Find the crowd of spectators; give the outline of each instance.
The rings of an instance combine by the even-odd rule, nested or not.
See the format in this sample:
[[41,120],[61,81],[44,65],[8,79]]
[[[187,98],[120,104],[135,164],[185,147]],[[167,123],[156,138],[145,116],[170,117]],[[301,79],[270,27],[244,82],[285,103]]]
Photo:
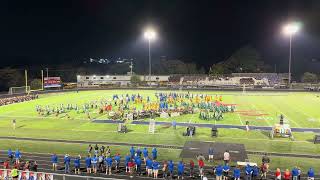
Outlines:
[[12,151],[10,148],[7,152],[8,159],[5,160],[2,165],[2,168],[7,169],[14,169],[26,171],[32,171],[36,172],[38,169],[38,165],[36,161],[21,161],[22,155],[22,154],[19,149],[16,149],[16,151]]
[[33,100],[38,98],[38,95],[36,94],[32,94],[30,95],[16,96],[4,98],[0,98],[0,106],[8,105],[10,104],[19,103],[21,102]]
[[[85,167],[85,173],[89,174],[104,173],[108,175],[124,172],[131,177],[136,176],[141,176],[144,174],[148,177],[159,178],[159,173],[163,179],[175,179],[173,178],[184,179],[184,177],[198,177],[204,180],[206,180],[208,176],[214,176],[216,180],[226,180],[230,179],[239,180],[242,178],[247,180],[264,179],[271,178],[266,176],[271,176],[269,170],[270,159],[266,154],[262,157],[261,166],[247,164],[243,167],[239,165],[232,167],[230,165],[231,158],[229,152],[225,151],[223,155],[224,163],[212,167],[208,166],[205,166],[206,157],[201,154],[196,156],[197,164],[192,160],[186,161],[181,160],[177,162],[169,160],[158,161],[158,152],[156,148],[152,148],[151,152],[146,148],[141,149],[139,148],[131,147],[126,155],[122,156],[118,153],[114,153],[115,155],[111,157],[111,150],[109,146],[98,146],[97,144],[94,146],[88,145],[87,157],[83,158],[79,155],[72,158],[68,153],[60,160],[56,154],[52,154],[51,159],[53,171],[57,171],[58,163],[63,161],[64,171],[66,174],[72,172],[76,174],[81,174],[80,169]],[[37,165],[36,161],[32,161],[20,162],[22,155],[18,148],[14,153],[10,148],[8,151],[8,159],[4,161],[3,166],[4,169],[8,169],[12,168],[25,171],[37,171]],[[283,173],[278,167],[272,176],[275,180],[299,180],[302,173],[298,166],[291,169],[292,170],[286,169]],[[212,163],[215,155],[213,147],[210,147],[208,151],[208,162]],[[314,180],[315,174],[314,170],[311,167],[306,173],[308,177],[308,180]],[[83,166],[81,161],[85,161]]]

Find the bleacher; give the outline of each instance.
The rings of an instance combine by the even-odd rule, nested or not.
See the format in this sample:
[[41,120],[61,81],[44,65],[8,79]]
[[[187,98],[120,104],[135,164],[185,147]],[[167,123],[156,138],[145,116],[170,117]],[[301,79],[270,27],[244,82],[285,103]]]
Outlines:
[[222,88],[229,87],[227,88],[237,87],[241,87],[244,85],[255,87],[265,87],[276,88],[285,83],[286,79],[287,79],[288,75],[287,73],[279,73],[281,74],[275,73],[233,73],[230,75],[215,77],[203,75],[171,75],[169,78],[169,83],[171,86],[200,87],[209,87]]

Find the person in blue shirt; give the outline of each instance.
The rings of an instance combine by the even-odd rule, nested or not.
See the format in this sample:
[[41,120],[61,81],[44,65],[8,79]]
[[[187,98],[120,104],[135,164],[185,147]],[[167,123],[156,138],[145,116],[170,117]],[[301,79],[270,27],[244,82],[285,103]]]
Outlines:
[[227,164],[226,163],[223,167],[223,178],[224,180],[228,179],[228,175],[230,170],[230,166]]
[[153,175],[156,180],[158,176],[158,170],[159,172],[160,165],[157,161],[153,160],[152,167],[153,171]]
[[130,148],[130,152],[131,158],[133,158],[135,154],[135,150],[133,146]]
[[140,157],[138,156],[135,158],[136,170],[137,168],[136,172],[137,170],[137,175],[140,176],[141,174],[141,166],[142,162]]
[[234,169],[233,173],[234,175],[234,180],[240,180],[240,170],[238,166]]
[[80,157],[76,157],[74,161],[75,173],[76,174],[80,174]]
[[183,180],[184,169],[184,165],[183,161],[180,161],[178,164],[178,179],[182,178]]
[[137,156],[141,157],[141,153],[142,153],[140,149],[141,148],[137,148],[136,153]]
[[20,162],[21,154],[18,148],[17,150],[16,148],[15,155],[16,164],[19,164]]
[[296,167],[292,169],[292,180],[298,180],[299,172],[298,168]]
[[119,168],[120,162],[121,159],[120,154],[116,154],[114,158],[116,166],[115,167],[116,172],[117,172]]
[[223,168],[221,165],[218,165],[215,169],[214,171],[216,176],[216,180],[222,180]]
[[93,173],[97,173],[97,167],[98,159],[95,154],[94,157],[91,158],[91,162]]
[[142,154],[143,152],[144,163],[146,163],[146,159],[148,156],[148,152],[147,148],[144,148]]
[[156,160],[157,158],[157,153],[158,153],[156,148],[153,148],[152,151],[153,160]]
[[149,158],[147,158],[146,162],[146,166],[147,176],[150,177],[148,176],[152,175],[152,163],[153,163],[151,159]]
[[86,168],[87,169],[87,173],[91,173],[91,159],[90,155],[88,155],[85,160]]
[[70,173],[70,162],[71,160],[68,154],[66,154],[64,158],[65,172],[66,173]]
[[210,147],[208,151],[208,162],[213,162],[214,151],[212,147]]
[[173,129],[176,129],[176,121],[174,120],[173,119],[172,124]]
[[255,179],[253,180],[257,179],[257,178],[259,175],[259,168],[257,166],[253,166],[252,171],[252,179]]
[[252,169],[250,165],[248,163],[245,168],[245,179],[247,180],[251,180],[252,176]]
[[308,180],[314,180],[315,174],[313,169],[311,167],[308,171],[307,176],[308,174]]
[[171,180],[173,178],[174,164],[172,160],[170,160],[168,164],[168,169],[170,174]]
[[9,147],[8,152],[8,159],[9,157],[11,164],[13,161],[13,153],[11,149]]
[[109,175],[113,174],[111,173],[112,165],[112,159],[109,155],[105,160],[106,170],[106,174],[107,176],[109,172]]
[[127,154],[125,158],[125,162],[126,172],[129,172],[129,168],[128,163],[129,163],[131,159],[129,155]]
[[57,170],[58,158],[56,154],[53,154],[51,158],[52,166],[52,170],[55,171]]

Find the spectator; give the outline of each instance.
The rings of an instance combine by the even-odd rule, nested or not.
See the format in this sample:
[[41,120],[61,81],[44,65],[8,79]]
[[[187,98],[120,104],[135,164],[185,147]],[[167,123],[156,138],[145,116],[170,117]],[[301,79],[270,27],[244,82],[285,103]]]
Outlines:
[[32,171],[37,172],[38,165],[36,161],[34,161],[32,165]]
[[13,153],[11,149],[9,147],[8,152],[8,159],[9,157],[11,164],[13,161]]
[[134,158],[135,152],[135,150],[133,146],[130,148],[130,152],[131,158]]
[[88,149],[88,154],[91,154],[93,149],[91,145],[92,144],[89,144]]
[[298,168],[296,167],[295,166],[292,170],[292,180],[298,180],[299,172]]
[[181,179],[179,178],[183,179],[184,169],[184,165],[183,161],[180,161],[178,165],[178,179]]
[[68,154],[66,154],[64,158],[65,172],[66,173],[70,173],[70,158]]
[[85,160],[86,165],[87,173],[91,173],[91,160],[90,155],[88,155]]
[[145,165],[146,164],[146,160],[148,156],[148,152],[147,148],[144,148],[143,151],[143,156]]
[[307,176],[308,174],[308,180],[314,180],[314,178],[315,174],[314,171],[311,167],[308,171]]
[[21,163],[20,162],[21,154],[19,150],[20,149],[16,149],[15,154],[15,159],[17,164]]
[[228,150],[227,149],[224,153],[224,160],[225,164],[228,164],[230,160],[230,154]]
[[200,157],[198,161],[199,171],[199,176],[201,176],[201,178],[202,178],[204,174],[203,170],[204,164],[204,160],[201,158]]
[[107,157],[111,156],[111,150],[109,146],[108,145],[105,152],[106,156]]
[[208,151],[208,162],[213,162],[214,151],[212,147],[210,147]]
[[267,155],[267,154],[266,152],[262,158],[262,163],[266,163],[269,164],[270,163],[270,159]]
[[279,168],[277,168],[275,174],[275,179],[277,180],[281,180],[281,172]]
[[153,172],[153,176],[156,180],[158,176],[159,167],[160,169],[160,164],[155,160],[153,160],[152,166]]
[[230,170],[230,166],[227,164],[226,163],[223,167],[223,179],[226,180],[228,179],[228,175]]
[[256,180],[259,175],[259,168],[255,165],[254,167],[253,165],[252,172],[252,179],[255,180]]
[[245,168],[245,179],[247,180],[251,180],[252,174],[252,169],[250,165],[248,163]]
[[9,164],[10,164],[8,160],[5,160],[3,164],[3,168],[5,169],[9,169]]
[[189,162],[190,168],[190,177],[194,177],[194,167],[195,165],[193,160],[190,160],[190,164]]
[[109,155],[105,160],[106,170],[106,175],[109,175],[107,174],[111,175],[113,173],[111,172],[112,166],[112,159]]
[[56,154],[53,154],[51,158],[52,166],[52,170],[55,171],[57,170],[58,158]]
[[76,174],[80,174],[80,157],[76,157],[74,161],[75,173]]
[[94,146],[94,155],[98,156],[99,148],[97,144]]
[[240,180],[240,170],[238,166],[234,169],[233,173],[234,175],[234,180]]
[[156,148],[154,147],[152,150],[153,161],[154,160],[158,159],[157,158],[157,155],[158,153]]
[[105,146],[103,144],[100,148],[100,153],[103,154],[105,153]]
[[167,173],[168,169],[168,165],[167,161],[163,161],[163,169],[162,167],[163,174],[163,178],[166,179],[167,177],[167,175],[168,171]]
[[115,157],[114,156],[116,166],[115,167],[116,172],[118,172],[118,170],[120,166],[120,161],[121,159],[120,154],[116,154]]
[[142,153],[139,147],[138,149],[137,147],[136,154],[138,157],[141,157],[141,153]]
[[146,163],[146,167],[147,175],[148,177],[152,175],[152,160],[149,158],[147,158]]
[[261,168],[260,166],[261,174],[261,179],[267,179],[267,177],[268,167],[269,167],[267,163],[262,163]]
[[168,164],[168,167],[171,180],[172,179],[174,174],[173,175],[174,169],[174,164],[172,160],[170,160]]
[[132,176],[134,169],[135,164],[134,164],[133,160],[130,160],[128,164],[130,177],[132,177]]
[[104,154],[100,154],[98,158],[98,167],[99,171],[103,171],[103,170],[104,166],[103,168],[105,157],[102,155]]
[[15,166],[11,171],[11,176],[13,179],[14,180],[18,180],[19,175],[18,170]]
[[129,172],[129,166],[128,165],[131,159],[129,155],[127,154],[125,158],[125,162],[126,172]]
[[141,168],[142,162],[140,157],[138,156],[137,155],[135,160],[137,175],[140,176],[141,176],[141,170],[142,172]]
[[216,176],[216,180],[222,180],[223,168],[221,165],[219,165],[215,168],[214,172]]
[[98,159],[95,154],[92,159],[91,157],[91,161],[93,173],[97,173],[97,165]]
[[290,180],[291,176],[291,174],[289,170],[287,168],[285,172],[284,171],[284,175],[283,179],[286,180]]

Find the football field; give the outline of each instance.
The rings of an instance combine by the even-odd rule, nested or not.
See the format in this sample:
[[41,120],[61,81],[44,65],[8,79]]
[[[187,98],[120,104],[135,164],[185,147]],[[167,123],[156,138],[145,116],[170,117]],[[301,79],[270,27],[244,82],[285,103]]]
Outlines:
[[[57,93],[53,93],[40,95],[37,100],[4,106],[0,107],[0,136],[3,137],[0,141],[0,146],[2,150],[9,148],[19,148],[26,151],[32,151],[49,153],[53,152],[63,153],[67,151],[71,154],[74,153],[85,153],[87,144],[72,144],[57,142],[45,142],[41,143],[29,140],[9,140],[4,137],[28,138],[56,140],[69,140],[94,142],[119,143],[138,144],[183,146],[190,138],[181,135],[185,132],[186,127],[178,126],[176,130],[170,127],[160,125],[156,126],[155,134],[148,134],[148,125],[137,125],[128,120],[127,125],[129,132],[125,134],[121,134],[117,132],[117,128],[118,124],[104,123],[95,123],[89,120],[86,114],[81,112],[79,113],[74,110],[67,111],[70,118],[66,118],[66,113],[46,115],[39,115],[36,110],[36,105],[53,107],[63,104],[77,104],[80,108],[83,104],[107,98],[112,99],[113,95],[139,94],[144,97],[150,96],[152,102],[156,100],[155,93],[160,91],[150,90],[99,90],[97,91],[86,91]],[[235,125],[244,125],[247,120],[252,126],[268,126],[270,127],[279,122],[279,115],[283,115],[286,123],[290,124],[291,127],[302,128],[320,128],[320,102],[319,93],[299,92],[245,92],[247,93],[228,91],[190,91],[190,93],[222,96],[222,102],[226,104],[233,104],[237,107],[234,112],[223,113],[223,120],[200,120],[199,113],[183,115],[172,118],[156,118],[156,121],[165,121],[170,122],[175,119],[178,122]],[[219,129],[219,135],[216,139],[211,137],[211,132],[209,128],[198,128],[197,133],[192,140],[219,142],[238,143],[244,144],[248,151],[306,154],[317,154],[320,150],[319,146],[312,143],[312,140],[315,134],[312,132],[294,132],[295,142],[285,138],[281,138],[269,139],[268,132],[260,131],[253,131],[247,132],[240,129]],[[178,158],[180,150],[167,148],[163,148],[159,153],[167,154],[163,158]],[[100,114],[98,109],[92,108],[90,111],[90,116],[97,121],[109,119],[107,113]],[[117,146],[118,151],[126,151],[127,145]],[[303,164],[303,159],[300,161],[290,161],[292,165]],[[16,129],[13,130],[12,123],[12,119],[16,119]],[[143,105],[131,103],[130,106],[136,106],[137,110]],[[250,159],[257,160],[257,155],[250,155]],[[176,91],[179,93],[187,93],[187,91]],[[279,162],[281,167],[282,161]],[[288,165],[284,163],[283,166]]]

